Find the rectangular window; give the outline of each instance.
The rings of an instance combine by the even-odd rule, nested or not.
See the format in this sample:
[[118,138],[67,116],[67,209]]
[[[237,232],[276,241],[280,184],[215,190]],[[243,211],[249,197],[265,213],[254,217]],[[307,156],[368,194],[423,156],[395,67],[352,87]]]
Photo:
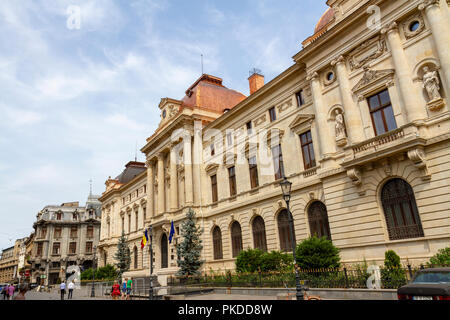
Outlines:
[[75,238],[77,237],[77,233],[78,229],[75,225],[75,227],[71,227],[70,236],[71,238]]
[[43,243],[38,243],[36,255],[37,257],[41,257],[42,255],[43,247]]
[[131,214],[129,214],[128,217],[128,233],[131,233]]
[[146,207],[143,207],[143,217],[145,223],[146,217]]
[[213,142],[210,146],[210,152],[211,156],[214,156],[215,154],[215,147]]
[[61,235],[62,231],[61,227],[56,227],[54,231],[54,238],[61,238]]
[[228,132],[226,135],[227,143],[228,146],[230,146],[234,143],[233,142],[232,132]]
[[372,96],[367,99],[374,129],[376,136],[380,135],[392,130],[396,129],[397,127],[392,107],[388,90],[387,89],[382,91],[377,94]]
[[138,215],[138,211],[135,211],[135,231],[139,230],[138,229],[138,220],[139,216]]
[[55,255],[59,255],[60,253],[60,243],[54,243],[53,245],[53,249],[52,254]]
[[93,226],[88,226],[87,229],[86,237],[89,238],[93,238],[93,233],[94,229]]
[[229,178],[230,192],[230,196],[232,196],[236,195],[237,191],[236,184],[235,166],[228,168]]
[[296,93],[296,97],[298,106],[299,107],[305,104],[304,96],[303,94],[303,90],[300,90],[300,91]]
[[89,241],[87,242],[86,243],[86,253],[92,253],[93,246],[93,242]]
[[312,139],[311,135],[311,131],[307,131],[307,132],[300,135],[301,146],[303,158],[304,165],[304,169],[306,170],[312,168],[316,166],[315,156],[314,152]]
[[76,242],[71,242],[69,245],[69,253],[71,254],[75,254],[76,252]]
[[258,173],[257,165],[256,160],[256,156],[254,156],[249,158],[249,165],[250,177],[251,187],[252,189],[257,187],[259,186]]
[[125,226],[124,225],[124,217],[122,217],[122,233],[126,232],[125,231],[125,227],[124,229]]
[[212,202],[216,202],[218,201],[218,197],[217,180],[217,175],[213,175],[212,177],[211,175],[211,179],[212,197]]
[[252,125],[251,121],[250,121],[246,123],[247,134],[249,135],[252,134]]
[[47,228],[45,227],[44,226],[41,230],[41,238],[46,238]]
[[275,107],[273,107],[269,109],[270,122],[276,121],[276,114]]
[[273,163],[274,167],[275,175],[275,180],[282,179],[284,176],[284,168],[282,152],[281,145],[272,148]]

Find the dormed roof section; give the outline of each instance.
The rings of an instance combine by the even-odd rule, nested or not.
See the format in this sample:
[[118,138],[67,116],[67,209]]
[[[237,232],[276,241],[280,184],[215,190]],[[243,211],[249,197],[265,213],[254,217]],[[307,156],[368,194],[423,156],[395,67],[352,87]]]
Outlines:
[[129,182],[134,178],[141,173],[146,170],[145,163],[141,162],[131,161],[126,164],[124,171],[121,174],[115,178],[115,180],[118,180],[120,184],[125,184]]
[[182,101],[184,106],[197,107],[207,109],[215,112],[222,113],[227,109],[230,109],[246,98],[246,96],[239,92],[227,88],[223,86],[221,78],[205,74],[204,74],[186,90],[186,94]]

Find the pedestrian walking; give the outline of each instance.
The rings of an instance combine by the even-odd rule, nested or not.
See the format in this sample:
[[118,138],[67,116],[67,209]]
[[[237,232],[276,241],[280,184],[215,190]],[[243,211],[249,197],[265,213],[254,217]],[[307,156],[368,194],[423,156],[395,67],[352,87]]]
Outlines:
[[127,282],[127,300],[130,300],[130,297],[133,286],[133,278],[130,278]]
[[3,296],[3,300],[6,300],[7,296],[7,285],[5,285],[2,289],[1,293]]
[[65,293],[66,287],[65,281],[61,281],[63,282],[60,285],[61,300],[64,300]]
[[117,300],[118,298],[121,294],[120,290],[120,286],[117,280],[115,280],[113,286],[112,285],[112,290],[111,295],[113,300]]
[[10,286],[9,284],[8,291],[9,300],[13,300],[15,289],[14,285],[12,283]]
[[25,300],[25,295],[28,289],[28,286],[25,284],[23,284],[19,286],[19,292],[14,298],[14,300]]
[[127,280],[128,280],[126,277],[122,284],[122,300],[125,300],[126,299],[127,287]]
[[72,299],[73,297],[73,291],[75,286],[73,281],[71,281],[68,285],[68,299]]

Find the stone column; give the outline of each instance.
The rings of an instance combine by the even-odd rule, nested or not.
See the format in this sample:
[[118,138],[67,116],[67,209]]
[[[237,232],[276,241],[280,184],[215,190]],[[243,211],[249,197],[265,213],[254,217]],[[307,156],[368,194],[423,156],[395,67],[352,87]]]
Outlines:
[[148,217],[153,217],[154,215],[154,199],[155,201],[154,192],[154,172],[153,161],[149,160],[147,162],[147,188],[146,186],[147,192],[147,207],[146,205]]
[[365,139],[360,112],[355,103],[352,96],[352,88],[351,88],[348,76],[348,72],[345,64],[345,60],[343,56],[340,57],[333,61],[332,60],[332,65],[335,65],[339,83],[340,94],[345,112],[345,120],[347,132],[349,136],[351,143],[355,144],[364,140]]
[[191,138],[191,134],[186,134],[183,139],[184,145],[183,151],[184,155],[185,184],[184,186],[185,196],[185,204],[188,206],[193,205],[193,172],[192,165]]
[[408,115],[408,119],[410,122],[420,120],[427,118],[427,113],[424,107],[418,103],[420,101],[418,94],[417,87],[413,82],[413,78],[410,67],[404,51],[398,29],[397,24],[394,22],[387,27],[382,29],[382,34],[386,34],[395,68],[395,72],[399,81],[399,86],[402,98],[407,108]]
[[450,22],[447,12],[443,10],[447,8],[440,8],[441,5],[446,5],[446,3],[440,4],[438,0],[425,0],[419,7],[419,9],[424,11],[430,25],[431,30],[441,67],[442,72],[441,76],[445,79],[445,84],[448,88],[450,85],[450,30],[449,26]]
[[197,120],[194,123],[193,153],[192,155],[193,163],[193,193],[194,205],[200,205],[202,201],[201,179],[202,179],[202,153],[202,125],[201,121]]
[[[321,156],[324,158],[330,156],[334,151],[334,140],[331,136],[327,120],[327,109],[323,101],[322,96],[321,87],[318,73],[314,72],[312,75],[308,76],[307,81],[311,81],[311,86],[314,103],[316,118],[317,125],[321,128],[319,138],[319,145],[321,152]],[[316,158],[319,160],[319,157]]]
[[178,207],[178,185],[177,164],[177,156],[176,152],[177,148],[173,144],[170,150],[170,209],[175,211]]
[[164,198],[165,190],[165,185],[164,180],[165,182],[164,171],[164,156],[161,152],[157,157],[158,182],[158,214],[160,214],[164,213],[165,209],[165,196]]

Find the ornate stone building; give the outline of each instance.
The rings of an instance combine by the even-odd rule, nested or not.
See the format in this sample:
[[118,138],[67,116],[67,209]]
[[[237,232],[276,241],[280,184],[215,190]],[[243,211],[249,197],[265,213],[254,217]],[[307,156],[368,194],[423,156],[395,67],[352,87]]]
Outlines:
[[[146,224],[153,227],[155,272],[164,284],[164,276],[176,272],[176,252],[167,239],[172,219],[177,231],[188,207],[194,208],[203,231],[205,269],[234,269],[234,259],[241,249],[254,247],[266,250],[290,250],[290,238],[287,226],[287,215],[279,184],[284,176],[293,183],[291,203],[297,243],[313,234],[327,237],[340,248],[342,261],[350,264],[365,260],[382,263],[385,250],[391,249],[412,263],[422,262],[450,243],[450,153],[450,114],[448,97],[450,93],[450,17],[448,0],[328,0],[330,8],[319,21],[312,36],[303,42],[303,47],[293,58],[294,64],[266,85],[260,72],[253,72],[249,78],[250,96],[246,97],[223,87],[219,78],[204,75],[188,89],[183,100],[161,99],[161,124],[141,150],[146,156]],[[144,175],[125,187],[131,190],[144,181]]]
[[31,266],[32,278],[31,282],[48,285],[52,285],[57,283],[58,279],[65,280],[67,267],[74,265],[79,266],[81,270],[92,267],[96,250],[99,240],[101,212],[101,204],[98,200],[98,196],[91,195],[88,198],[85,207],[81,207],[78,202],[64,203],[60,206],[50,205],[43,208],[37,215],[37,219],[33,226],[35,230],[35,236],[30,260]]
[[2,250],[2,253],[0,259],[0,283],[17,283],[19,275],[19,269],[21,252],[21,248],[23,248],[27,238],[26,238],[16,240],[14,246]]

